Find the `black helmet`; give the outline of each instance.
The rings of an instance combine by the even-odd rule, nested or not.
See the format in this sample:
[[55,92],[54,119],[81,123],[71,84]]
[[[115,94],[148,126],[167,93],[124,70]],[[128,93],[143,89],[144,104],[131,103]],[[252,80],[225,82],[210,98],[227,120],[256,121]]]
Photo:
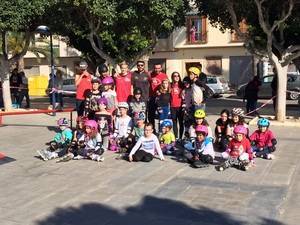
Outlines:
[[142,89],[138,87],[136,87],[133,92],[134,95],[138,94],[142,94]]
[[108,72],[108,67],[104,64],[102,64],[98,66],[98,71],[100,74]]
[[192,82],[189,77],[185,77],[182,82],[184,83],[182,84],[192,84]]

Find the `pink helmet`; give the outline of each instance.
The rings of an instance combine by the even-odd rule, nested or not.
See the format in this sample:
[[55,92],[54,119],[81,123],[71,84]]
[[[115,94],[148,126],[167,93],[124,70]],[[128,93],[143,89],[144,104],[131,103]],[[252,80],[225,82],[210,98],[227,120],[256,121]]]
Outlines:
[[103,78],[102,83],[104,85],[108,85],[112,84],[113,86],[114,82],[114,81],[112,77],[108,76],[108,77]]
[[237,133],[247,135],[248,131],[246,127],[242,125],[237,125],[234,129],[233,133],[234,131],[235,134],[239,134]]
[[108,104],[108,100],[104,97],[102,97],[98,99],[98,104],[103,104],[107,106]]
[[196,133],[200,132],[198,133],[204,133],[206,137],[207,133],[208,135],[208,130],[207,126],[201,125],[197,125],[195,129]]
[[85,122],[85,126],[88,127],[90,127],[92,129],[97,130],[98,126],[97,122],[94,120],[88,120]]

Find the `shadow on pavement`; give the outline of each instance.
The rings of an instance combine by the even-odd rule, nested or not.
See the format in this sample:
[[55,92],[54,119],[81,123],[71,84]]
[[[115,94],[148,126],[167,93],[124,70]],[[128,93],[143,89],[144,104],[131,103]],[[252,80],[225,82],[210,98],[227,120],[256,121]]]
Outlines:
[[[199,207],[198,209],[192,208],[186,204],[177,201],[166,199],[162,199],[150,196],[146,196],[143,200],[141,204],[131,207],[126,208],[122,211],[97,203],[84,204],[79,207],[57,208],[53,214],[46,218],[35,223],[38,225],[52,225],[63,224],[70,225],[127,225],[127,224],[134,225],[191,225],[197,224],[210,225],[214,224],[231,225],[236,225],[253,224],[253,221],[244,221],[234,218],[226,213],[217,211],[204,207]],[[272,224],[279,225],[283,225],[283,224],[274,220],[261,218],[261,221],[254,224],[263,225]]]

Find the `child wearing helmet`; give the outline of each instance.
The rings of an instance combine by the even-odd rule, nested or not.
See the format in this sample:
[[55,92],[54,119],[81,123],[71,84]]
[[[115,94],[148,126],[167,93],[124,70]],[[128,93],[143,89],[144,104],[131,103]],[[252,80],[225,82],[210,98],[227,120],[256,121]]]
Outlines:
[[153,130],[153,126],[151,123],[147,123],[146,125],[145,123],[144,135],[138,139],[137,143],[135,144],[130,153],[128,158],[129,162],[135,161],[139,161],[148,162],[152,161],[155,155],[156,152],[161,160],[164,160],[164,158],[158,139],[153,133],[154,129]]
[[164,153],[168,155],[169,155],[173,154],[175,146],[176,141],[174,133],[172,131],[173,124],[171,119],[166,119],[162,121],[160,126],[161,128],[162,134],[160,138],[160,145],[163,152]]
[[100,135],[98,131],[98,125],[96,121],[92,120],[87,120],[85,123],[85,130],[84,134],[78,141],[78,148],[76,152],[69,153],[73,159],[79,160],[80,159],[88,158],[92,160],[97,161],[99,162],[104,160],[103,156],[102,155],[104,151],[102,147],[102,140]]
[[244,121],[244,110],[240,108],[233,108],[231,112],[231,119],[228,124],[226,130],[226,134],[229,141],[231,141],[234,135],[234,128],[239,125],[243,125],[247,130],[247,135],[246,135],[248,138],[249,132],[248,126]]
[[249,169],[250,163],[251,161],[253,164],[253,157],[252,150],[250,142],[247,138],[246,136],[248,132],[247,128],[242,125],[237,125],[234,129],[234,137],[230,142],[228,146],[226,151],[222,153],[222,156],[226,161],[217,166],[216,168],[218,171],[222,171],[230,167],[236,166],[240,169],[245,171]]
[[37,151],[37,152],[41,158],[45,161],[59,157],[65,154],[67,150],[68,146],[71,142],[73,136],[72,131],[69,127],[69,121],[65,118],[60,118],[57,123],[59,127],[59,132],[55,135],[53,140],[49,143],[50,145],[48,149],[42,150]]
[[144,135],[144,128],[145,124],[146,116],[144,112],[138,112],[140,113],[135,113],[134,116],[134,125],[133,129],[132,134],[135,138],[135,140],[137,140],[142,136]]
[[108,76],[102,80],[102,82],[103,90],[101,96],[106,98],[108,102],[107,107],[107,111],[111,113],[112,115],[115,110],[117,106],[117,96],[115,91],[114,90],[114,81],[112,77]]
[[205,111],[201,109],[197,109],[194,113],[194,124],[193,124],[189,127],[188,131],[185,132],[186,140],[184,143],[184,148],[187,149],[191,150],[194,149],[194,143],[196,136],[196,129],[195,131],[196,126],[201,125],[203,125],[207,127],[208,131],[207,137],[213,139],[212,135],[212,131],[208,123],[205,118],[206,116],[206,115]]
[[133,96],[130,101],[129,104],[129,114],[132,118],[133,117],[139,113],[141,112],[146,113],[146,103],[143,99],[142,95],[142,91],[141,88],[137,88],[139,87],[135,88],[133,92]]
[[231,121],[229,117],[230,115],[229,111],[227,109],[223,109],[220,114],[220,118],[216,121],[215,134],[216,139],[216,143],[222,151],[225,151],[227,147],[228,143],[228,139],[226,134],[226,130],[228,125]]
[[207,138],[208,133],[208,129],[207,126],[201,125],[197,125],[195,131],[196,129],[196,138],[194,144],[193,142],[194,148],[191,150],[185,150],[184,154],[189,163],[196,168],[198,168],[207,167],[208,165],[213,163],[213,159],[215,158],[215,152],[213,146],[212,139],[208,137]]
[[[113,136],[111,140],[110,150],[114,151],[118,151],[118,150],[123,147],[119,145],[121,139],[127,139],[132,130],[132,119],[127,114],[129,107],[128,103],[126,102],[119,102],[118,105],[119,114],[120,114],[116,119],[115,123]],[[124,143],[126,142],[122,140],[123,144]]]
[[269,119],[264,118],[260,118],[257,123],[258,127],[259,128],[255,131],[253,133],[250,137],[250,139],[254,153],[254,157],[259,157],[267,159],[273,159],[274,157],[273,153],[276,149],[275,145],[277,144],[277,141],[274,136],[273,132],[269,129],[270,123]]
[[84,114],[90,119],[94,119],[95,112],[98,110],[98,103],[97,105],[98,100],[101,96],[101,93],[99,89],[101,84],[100,79],[96,78],[93,78],[92,81],[92,89],[86,94],[85,103],[85,109]]
[[95,120],[98,124],[98,129],[102,139],[102,147],[104,151],[108,150],[109,146],[109,138],[112,133],[113,127],[112,117],[110,113],[106,110],[108,103],[107,99],[103,97],[102,96],[99,100],[98,98],[98,111],[96,111],[95,116]]

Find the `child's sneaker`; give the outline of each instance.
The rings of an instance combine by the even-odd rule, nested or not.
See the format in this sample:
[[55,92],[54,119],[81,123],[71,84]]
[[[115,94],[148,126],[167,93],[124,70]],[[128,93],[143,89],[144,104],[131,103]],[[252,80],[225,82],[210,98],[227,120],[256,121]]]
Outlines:
[[49,160],[48,159],[48,155],[47,152],[49,151],[45,150],[38,150],[37,152],[40,157],[45,161]]
[[84,157],[79,155],[76,156],[72,159],[76,160],[80,160],[85,158]]
[[96,161],[99,162],[103,162],[104,161],[104,157],[99,155],[99,156],[96,157]]
[[275,159],[275,156],[272,154],[267,154],[267,157],[265,157],[269,160],[271,160]]

